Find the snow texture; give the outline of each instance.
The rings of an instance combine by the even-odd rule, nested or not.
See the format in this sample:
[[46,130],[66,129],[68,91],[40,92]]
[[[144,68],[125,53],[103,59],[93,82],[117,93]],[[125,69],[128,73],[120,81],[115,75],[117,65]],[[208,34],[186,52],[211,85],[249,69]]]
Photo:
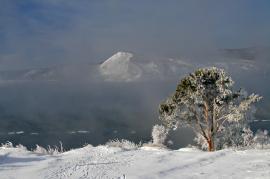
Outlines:
[[103,76],[109,81],[133,81],[141,77],[141,73],[142,73],[141,69],[134,63],[131,60],[133,56],[131,53],[123,52],[118,52],[111,57],[100,65],[100,71]]
[[173,151],[162,149],[157,149],[149,147],[144,147],[137,150],[123,150],[119,148],[102,146],[94,147],[89,145],[82,148],[55,155],[39,155],[21,148],[0,147],[0,179],[7,179],[15,178],[26,179],[37,179],[41,178],[52,179],[60,179],[97,178],[104,179],[108,178],[112,179],[157,178],[167,179],[192,178],[222,179],[235,178],[249,179],[257,178],[264,179],[269,179],[270,173],[270,150],[245,150],[241,151],[227,150],[223,150],[215,152],[203,152],[196,149],[188,148]]

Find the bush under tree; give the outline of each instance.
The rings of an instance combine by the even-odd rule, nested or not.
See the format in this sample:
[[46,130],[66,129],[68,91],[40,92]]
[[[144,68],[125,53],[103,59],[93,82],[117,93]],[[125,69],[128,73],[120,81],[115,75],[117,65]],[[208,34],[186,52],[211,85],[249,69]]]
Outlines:
[[154,145],[159,146],[163,146],[167,137],[168,133],[168,130],[162,125],[154,125],[152,131],[153,146]]
[[254,141],[256,145],[260,145],[261,146],[261,150],[262,149],[270,143],[270,136],[269,138],[268,131],[266,130],[258,130],[255,135],[254,140]]

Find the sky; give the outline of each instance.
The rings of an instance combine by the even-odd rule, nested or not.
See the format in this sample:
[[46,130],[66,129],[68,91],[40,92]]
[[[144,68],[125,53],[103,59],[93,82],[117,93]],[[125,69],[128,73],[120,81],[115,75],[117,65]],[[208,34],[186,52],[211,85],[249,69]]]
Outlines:
[[47,67],[77,63],[95,63],[103,61],[116,52],[121,51],[133,52],[139,56],[158,57],[176,57],[207,53],[217,49],[228,48],[241,48],[259,46],[270,46],[270,0],[228,0],[224,1],[208,0],[201,1],[191,0],[135,0],[63,0],[0,0],[0,70],[39,67]]

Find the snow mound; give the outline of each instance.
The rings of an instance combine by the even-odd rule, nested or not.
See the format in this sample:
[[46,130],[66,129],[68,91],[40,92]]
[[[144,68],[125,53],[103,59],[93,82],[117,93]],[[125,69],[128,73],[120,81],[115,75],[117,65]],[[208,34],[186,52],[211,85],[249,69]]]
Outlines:
[[195,148],[181,148],[179,149],[178,150],[178,151],[183,152],[200,152],[200,150]]
[[125,81],[127,82],[136,80],[140,78],[142,74],[142,71],[139,66],[132,62],[132,60],[133,54],[125,52],[118,52],[101,64],[99,67],[100,72],[104,78],[108,81]]

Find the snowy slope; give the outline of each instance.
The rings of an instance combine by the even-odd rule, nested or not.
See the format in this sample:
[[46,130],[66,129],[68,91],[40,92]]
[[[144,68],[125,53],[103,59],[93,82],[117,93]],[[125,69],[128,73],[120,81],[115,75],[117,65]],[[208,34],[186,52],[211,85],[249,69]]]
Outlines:
[[131,60],[133,56],[131,53],[123,52],[118,52],[104,62],[100,65],[100,72],[107,80],[112,81],[132,81],[137,79],[141,77],[141,73],[142,73],[141,69],[134,63]]
[[2,179],[13,178],[27,179],[50,178],[67,178],[71,179],[86,178],[124,178],[124,175],[127,179],[140,178],[166,178],[170,179],[177,178],[222,178],[226,179],[231,178],[251,179],[256,178],[269,179],[270,175],[270,150],[253,150],[241,151],[225,150],[211,153],[199,151],[192,149],[182,149],[174,151],[163,150],[159,149],[143,148],[136,150],[125,151],[118,148],[111,148],[103,146],[94,147],[90,146],[85,147],[67,152],[54,156],[39,155],[17,148],[0,148],[0,175]]
[[193,65],[179,59],[167,59],[157,60],[159,59],[153,60],[145,60],[145,61],[133,59],[133,54],[126,52],[118,52],[112,56],[108,59],[103,62],[99,67],[100,74],[103,76],[106,81],[130,82],[131,81],[155,79],[164,79],[172,77],[170,76],[175,76],[179,77],[179,74],[183,74],[195,67]]

